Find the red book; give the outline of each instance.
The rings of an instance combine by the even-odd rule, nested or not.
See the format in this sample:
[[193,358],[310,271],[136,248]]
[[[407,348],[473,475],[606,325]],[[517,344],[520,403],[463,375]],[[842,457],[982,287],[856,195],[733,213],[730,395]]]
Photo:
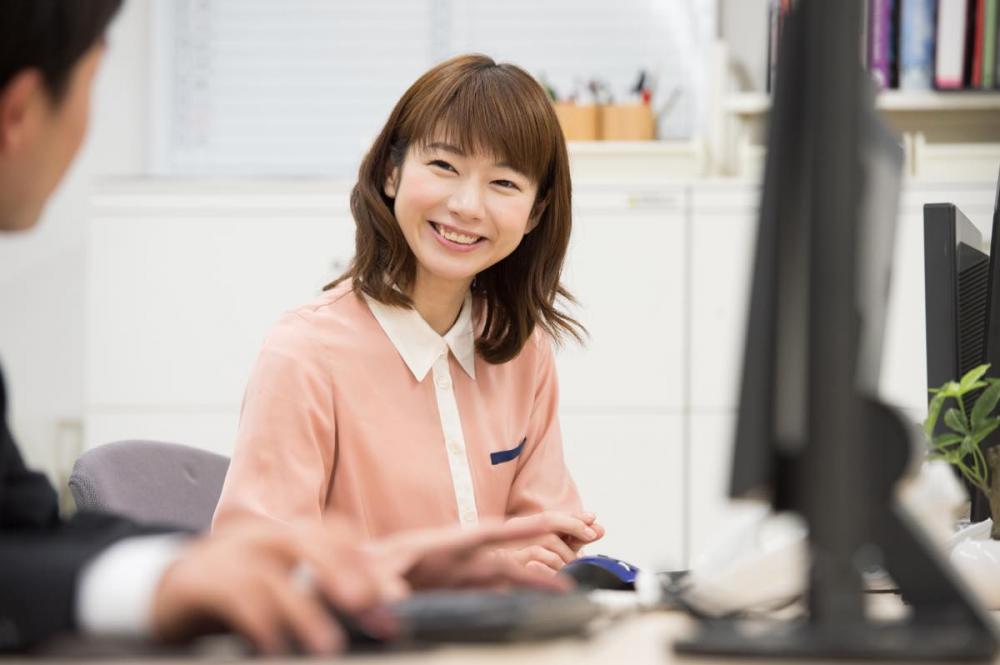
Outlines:
[[972,57],[971,86],[977,88],[981,87],[983,68],[983,50],[985,15],[985,4],[984,0],[977,0],[975,12],[975,23],[973,27],[974,43]]

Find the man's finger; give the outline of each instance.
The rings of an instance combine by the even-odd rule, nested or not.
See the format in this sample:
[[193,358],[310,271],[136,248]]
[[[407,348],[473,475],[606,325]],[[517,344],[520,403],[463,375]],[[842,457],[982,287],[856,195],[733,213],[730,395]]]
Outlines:
[[314,595],[298,589],[281,575],[264,578],[259,581],[269,594],[278,614],[280,625],[286,626],[304,649],[313,654],[324,655],[343,649],[346,641],[343,631],[337,626],[329,612],[323,608]]
[[218,613],[218,618],[236,632],[246,637],[258,652],[270,655],[277,655],[284,651],[285,644],[281,637],[272,603],[266,593],[257,593],[252,597],[229,597],[223,601]]
[[376,578],[379,574],[370,563],[361,554],[343,546],[330,543],[315,542],[304,547],[305,562],[316,586],[326,597],[338,607],[349,612],[355,612],[374,606],[383,599],[379,583]]

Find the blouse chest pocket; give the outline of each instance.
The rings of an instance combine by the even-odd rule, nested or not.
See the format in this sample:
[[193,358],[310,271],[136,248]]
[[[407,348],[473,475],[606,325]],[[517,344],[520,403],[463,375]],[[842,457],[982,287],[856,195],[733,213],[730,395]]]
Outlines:
[[522,452],[526,443],[526,437],[524,437],[514,448],[490,453],[490,460],[492,465],[498,465],[506,463],[516,459]]

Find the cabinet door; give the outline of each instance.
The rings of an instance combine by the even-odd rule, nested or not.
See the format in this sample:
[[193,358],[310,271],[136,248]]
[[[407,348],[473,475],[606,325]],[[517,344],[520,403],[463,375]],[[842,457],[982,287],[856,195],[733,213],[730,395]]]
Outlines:
[[564,412],[561,419],[567,463],[580,491],[585,509],[594,512],[608,531],[604,539],[588,549],[588,553],[603,553],[654,570],[677,569],[684,566],[684,467],[682,419],[679,415],[595,415]]
[[206,405],[239,403],[245,379],[265,334],[283,311],[315,298],[328,275],[328,268],[344,250],[353,251],[353,225],[345,220],[271,220],[182,219],[112,219],[96,221],[91,228],[89,252],[88,391],[91,404]]
[[87,377],[85,446],[93,446],[112,438],[157,436],[227,451],[235,430],[221,436],[238,412],[247,377],[264,337],[282,312],[315,298],[326,281],[345,267],[353,252],[354,225],[347,212],[346,195],[335,196],[317,185],[310,191],[278,184],[209,188],[202,184],[122,184],[95,195],[95,213],[88,230],[86,362]]
[[727,521],[740,511],[745,502],[734,501],[728,497],[732,462],[733,438],[736,419],[734,410],[712,410],[691,415],[688,472],[690,480],[689,509],[690,538],[689,563],[694,564],[708,551],[724,532]]
[[629,205],[602,204],[598,201],[580,203],[575,214],[573,233],[563,280],[580,304],[570,309],[591,333],[582,347],[571,341],[558,354],[562,403],[570,406],[612,409],[679,407],[683,400],[683,321],[685,249],[686,242],[681,190],[670,190],[654,200],[644,199]]
[[691,214],[691,314],[690,318],[691,374],[690,402],[693,409],[735,408],[742,371],[742,360],[756,237],[759,187],[744,183],[693,186]]

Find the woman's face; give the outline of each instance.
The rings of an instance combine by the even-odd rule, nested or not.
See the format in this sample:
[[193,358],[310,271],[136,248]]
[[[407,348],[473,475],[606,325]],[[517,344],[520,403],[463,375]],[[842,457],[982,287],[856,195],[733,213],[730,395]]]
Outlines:
[[538,185],[525,175],[486,154],[466,154],[457,147],[442,140],[430,142],[426,147],[414,145],[408,149],[402,167],[395,169],[385,184],[385,193],[394,199],[394,215],[417,262],[417,279],[432,277],[436,281],[452,282],[466,290],[475,276],[512,253],[538,220],[531,217]]

